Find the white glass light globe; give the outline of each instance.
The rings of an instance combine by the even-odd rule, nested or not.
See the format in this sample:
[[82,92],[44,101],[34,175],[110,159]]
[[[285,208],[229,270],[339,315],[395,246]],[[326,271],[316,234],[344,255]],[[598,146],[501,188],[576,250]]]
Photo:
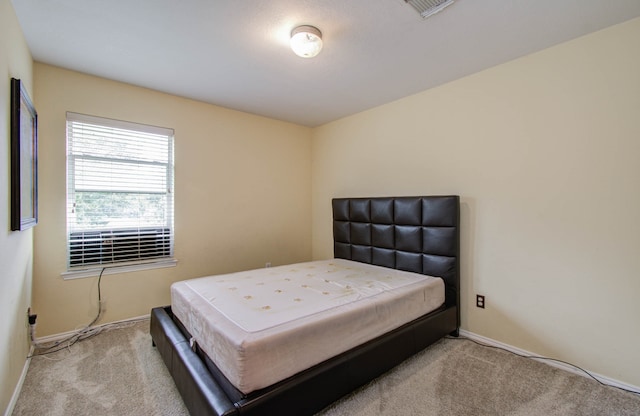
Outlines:
[[321,32],[316,28],[312,26],[299,26],[294,29],[291,34],[291,41],[290,41],[292,50],[300,57],[308,58],[315,57],[321,50],[323,45]]

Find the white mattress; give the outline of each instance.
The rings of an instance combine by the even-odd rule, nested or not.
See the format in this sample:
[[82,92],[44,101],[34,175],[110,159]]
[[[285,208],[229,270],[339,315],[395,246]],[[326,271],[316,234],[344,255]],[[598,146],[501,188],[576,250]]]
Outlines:
[[245,394],[268,386],[396,328],[441,306],[444,302],[444,284],[442,279],[339,259],[332,259],[194,279],[174,283],[171,288],[172,310],[202,348],[234,386]]

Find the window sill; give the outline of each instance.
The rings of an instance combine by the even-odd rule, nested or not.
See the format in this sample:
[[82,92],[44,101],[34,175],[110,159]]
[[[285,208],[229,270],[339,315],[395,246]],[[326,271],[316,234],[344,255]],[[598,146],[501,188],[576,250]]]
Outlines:
[[61,275],[64,280],[68,280],[92,277],[98,277],[102,271],[102,275],[118,274],[130,272],[154,269],[174,267],[178,264],[176,259],[167,259],[160,261],[137,264],[105,266],[103,272],[103,267],[77,270],[73,270],[62,272]]

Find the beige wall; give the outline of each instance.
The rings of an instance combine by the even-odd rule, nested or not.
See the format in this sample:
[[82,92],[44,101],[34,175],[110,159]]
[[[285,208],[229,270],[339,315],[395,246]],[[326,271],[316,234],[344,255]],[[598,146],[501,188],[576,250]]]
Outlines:
[[10,181],[10,78],[17,78],[23,81],[32,99],[32,59],[10,1],[0,0],[0,142],[0,213],[0,318],[0,404],[0,414],[4,414],[9,405],[13,393],[21,375],[29,349],[26,313],[31,301],[32,275],[33,230],[11,232],[9,211]]
[[[176,132],[176,268],[104,276],[102,290],[107,302],[106,322],[146,314],[152,306],[169,303],[168,287],[174,280],[262,266],[267,261],[277,264],[331,257],[330,198],[341,196],[460,194],[462,198],[463,300],[463,328],[533,352],[565,359],[612,378],[640,386],[637,357],[640,280],[640,194],[638,190],[640,143],[640,19],[634,20],[313,130],[40,64],[34,66],[33,95],[40,118],[40,223],[34,230],[34,300],[40,336],[67,331],[86,323],[96,314],[96,278],[63,281],[59,274],[65,270],[65,111],[76,112],[174,128]],[[21,370],[28,347],[24,317],[31,295],[32,231],[11,234],[6,212],[0,234],[0,313],[9,319],[0,320],[2,408],[6,406]],[[0,0],[0,67],[7,81],[0,85],[0,130],[6,137],[0,152],[7,163],[1,174],[0,191],[8,208],[8,78],[17,75],[31,88],[31,59],[9,1]],[[479,310],[472,306],[475,293],[487,295],[487,309]]]
[[175,255],[178,267],[103,276],[101,288],[107,311],[103,321],[107,322],[148,314],[152,307],[170,304],[169,287],[172,282],[205,275],[262,267],[269,261],[274,265],[310,260],[311,254],[311,197],[310,184],[311,132],[308,128],[243,113],[37,63],[34,67],[36,102],[40,118],[40,223],[35,231],[34,278],[34,306],[38,312],[38,336],[64,332],[88,323],[95,315],[97,308],[97,277],[64,281],[60,275],[66,268],[65,194],[66,172],[65,112],[69,111],[171,128],[175,129]]
[[[611,378],[640,387],[640,325],[640,160],[640,19],[636,19],[424,92],[314,129],[312,157],[313,258],[332,257],[330,202],[331,197],[438,194],[460,194],[462,203],[462,328],[536,353],[564,359]],[[475,307],[475,293],[486,295],[487,307],[484,311]]]

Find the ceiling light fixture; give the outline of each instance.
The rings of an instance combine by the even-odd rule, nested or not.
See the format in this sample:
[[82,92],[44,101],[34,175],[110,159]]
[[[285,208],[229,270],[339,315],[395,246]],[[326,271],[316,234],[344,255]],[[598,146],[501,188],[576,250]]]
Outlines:
[[322,34],[319,29],[312,26],[304,25],[296,27],[292,30],[290,43],[293,51],[299,56],[305,58],[309,58],[314,57],[319,54],[323,47]]

